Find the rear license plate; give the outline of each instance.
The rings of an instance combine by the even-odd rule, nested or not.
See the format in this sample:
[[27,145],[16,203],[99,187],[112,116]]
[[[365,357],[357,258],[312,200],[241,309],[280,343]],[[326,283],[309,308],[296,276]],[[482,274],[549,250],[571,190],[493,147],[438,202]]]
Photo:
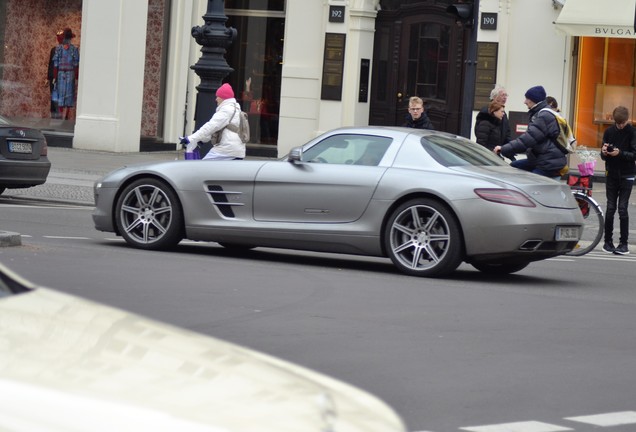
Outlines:
[[22,142],[8,141],[9,152],[14,153],[23,153],[28,154],[32,153],[32,144],[27,142]]
[[556,241],[578,241],[580,238],[579,227],[559,227],[559,225],[556,229]]

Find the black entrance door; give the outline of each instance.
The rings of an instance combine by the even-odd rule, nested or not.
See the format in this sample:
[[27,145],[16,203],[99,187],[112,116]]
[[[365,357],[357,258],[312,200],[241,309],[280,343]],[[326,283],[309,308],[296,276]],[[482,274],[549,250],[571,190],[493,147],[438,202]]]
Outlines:
[[409,96],[418,96],[425,100],[426,110],[436,129],[460,134],[461,111],[465,50],[465,29],[456,25],[454,17],[446,12],[446,8],[451,1],[446,4],[439,2],[425,1],[400,6],[393,10],[383,10],[379,12],[376,22],[376,30],[372,78],[370,116],[369,123],[373,125],[400,125],[404,123],[407,112]]

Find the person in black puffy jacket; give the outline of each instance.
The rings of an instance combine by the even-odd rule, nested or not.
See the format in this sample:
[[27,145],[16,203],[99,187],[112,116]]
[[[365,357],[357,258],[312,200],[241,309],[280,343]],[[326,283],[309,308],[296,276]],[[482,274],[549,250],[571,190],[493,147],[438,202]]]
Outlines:
[[512,162],[511,166],[545,176],[552,177],[560,177],[560,172],[567,164],[566,154],[558,147],[555,141],[561,131],[554,115],[547,111],[540,111],[547,106],[545,89],[541,86],[536,86],[529,89],[525,94],[524,104],[529,108],[529,122],[527,130],[524,134],[506,144],[495,147],[495,152],[509,158],[515,154],[526,153],[527,157]]
[[480,111],[477,116],[474,130],[477,143],[478,143],[492,151],[497,146],[502,143],[502,132],[501,123],[505,113],[503,105],[497,102],[491,102],[486,112]]

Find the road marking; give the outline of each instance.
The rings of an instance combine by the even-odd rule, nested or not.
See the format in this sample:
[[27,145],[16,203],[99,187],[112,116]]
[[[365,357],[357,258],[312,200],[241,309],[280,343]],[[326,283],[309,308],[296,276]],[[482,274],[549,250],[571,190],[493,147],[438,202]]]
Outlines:
[[90,240],[92,239],[87,237],[83,237],[63,236],[49,236],[45,235],[42,237],[50,239],[61,239],[80,240]]
[[547,432],[570,431],[574,429],[535,421],[527,421],[525,422],[521,422],[498,424],[481,426],[465,427],[459,429],[473,432]]
[[589,424],[602,427],[606,427],[631,424],[636,424],[636,411],[626,411],[622,412],[618,412],[584,416],[572,417],[564,418],[567,420]]
[[[16,204],[0,203],[3,208],[18,208],[41,209],[57,209],[66,210],[70,209],[75,210],[94,210],[94,207],[84,205],[82,206],[78,205],[66,204],[61,204],[52,202],[46,205],[20,204]],[[20,196],[16,198],[21,198]]]

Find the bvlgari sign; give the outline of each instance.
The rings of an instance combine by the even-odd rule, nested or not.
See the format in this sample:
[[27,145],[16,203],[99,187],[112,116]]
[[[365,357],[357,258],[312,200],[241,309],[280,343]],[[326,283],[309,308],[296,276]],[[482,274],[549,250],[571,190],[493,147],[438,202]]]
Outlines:
[[636,34],[633,28],[617,28],[599,27],[595,27],[595,34],[599,36],[606,37],[635,37]]
[[626,38],[636,38],[636,0],[613,0],[609,1],[593,0],[554,0],[563,6],[554,23],[556,28],[572,36]]

